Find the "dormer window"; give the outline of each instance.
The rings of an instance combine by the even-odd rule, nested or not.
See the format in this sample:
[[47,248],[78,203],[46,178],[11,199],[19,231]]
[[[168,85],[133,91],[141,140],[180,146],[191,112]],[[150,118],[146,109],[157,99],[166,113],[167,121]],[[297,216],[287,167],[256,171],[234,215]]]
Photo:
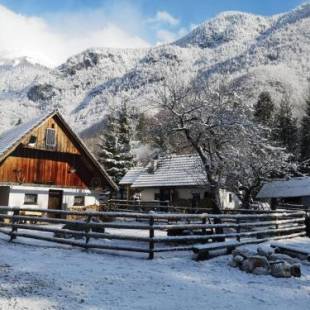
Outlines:
[[46,140],[45,142],[47,147],[56,147],[56,133],[54,128],[47,128],[46,131]]

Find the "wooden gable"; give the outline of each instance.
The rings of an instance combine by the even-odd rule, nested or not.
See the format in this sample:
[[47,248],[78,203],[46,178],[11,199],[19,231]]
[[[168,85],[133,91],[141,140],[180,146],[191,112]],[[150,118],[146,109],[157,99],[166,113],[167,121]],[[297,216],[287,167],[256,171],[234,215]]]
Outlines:
[[[24,146],[33,149],[37,149],[56,152],[75,154],[80,154],[78,148],[72,141],[69,134],[64,127],[58,117],[55,114],[53,117],[49,118],[43,122],[40,126],[36,128],[29,134],[24,138],[22,142]],[[48,147],[46,144],[46,139],[47,129],[55,130],[56,140],[56,147]],[[35,137],[36,141],[35,145],[31,146],[31,137]]]
[[[56,112],[46,119],[40,124],[25,135],[8,155],[0,164],[0,182],[5,183],[32,184],[36,184],[62,187],[85,188],[91,188],[98,187],[105,188],[109,187],[116,188],[115,184],[110,179],[102,168],[87,150],[83,144]],[[46,145],[46,136],[48,128],[55,132],[55,146]]]

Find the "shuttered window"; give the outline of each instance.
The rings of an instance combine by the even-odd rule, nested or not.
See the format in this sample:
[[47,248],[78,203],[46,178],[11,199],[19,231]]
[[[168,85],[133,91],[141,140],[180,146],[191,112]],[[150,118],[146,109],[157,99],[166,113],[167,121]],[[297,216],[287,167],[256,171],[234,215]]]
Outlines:
[[51,147],[55,147],[56,145],[56,136],[55,129],[51,128],[47,128],[46,131],[46,146]]

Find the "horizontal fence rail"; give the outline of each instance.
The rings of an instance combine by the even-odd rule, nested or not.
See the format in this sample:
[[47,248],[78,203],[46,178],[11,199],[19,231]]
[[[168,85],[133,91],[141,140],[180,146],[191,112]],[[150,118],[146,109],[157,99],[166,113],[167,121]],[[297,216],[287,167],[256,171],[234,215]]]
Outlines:
[[305,236],[305,211],[278,211],[240,212],[226,212],[222,214],[201,213],[193,214],[181,213],[145,212],[127,212],[123,211],[89,212],[28,208],[18,208],[0,207],[0,232],[8,235],[11,241],[21,237],[80,247],[86,249],[98,249],[118,251],[128,251],[148,254],[149,259],[153,258],[155,253],[177,251],[191,250],[194,244],[235,239],[242,243],[257,243],[272,239],[277,239],[301,236]]

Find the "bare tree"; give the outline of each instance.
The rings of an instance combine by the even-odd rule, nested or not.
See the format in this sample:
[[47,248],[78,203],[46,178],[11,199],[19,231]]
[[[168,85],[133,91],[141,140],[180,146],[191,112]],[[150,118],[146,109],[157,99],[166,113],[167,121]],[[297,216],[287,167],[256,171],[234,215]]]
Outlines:
[[[157,88],[153,101],[162,109],[170,113],[172,128],[171,132],[177,132],[186,138],[193,151],[199,155],[205,172],[209,192],[212,199],[214,212],[220,213],[222,208],[220,197],[220,188],[236,189],[239,183],[247,183],[248,187],[256,187],[258,182],[262,181],[262,175],[271,174],[275,167],[278,169],[283,163],[284,157],[264,170],[265,161],[260,162],[269,147],[269,155],[268,160],[272,161],[279,151],[267,145],[267,141],[262,134],[262,128],[252,120],[252,110],[246,105],[241,103],[237,96],[229,90],[228,84],[222,81],[215,87],[210,87],[204,80],[197,77],[186,79],[175,71],[166,74],[162,88]],[[255,151],[257,156],[252,156]]]

